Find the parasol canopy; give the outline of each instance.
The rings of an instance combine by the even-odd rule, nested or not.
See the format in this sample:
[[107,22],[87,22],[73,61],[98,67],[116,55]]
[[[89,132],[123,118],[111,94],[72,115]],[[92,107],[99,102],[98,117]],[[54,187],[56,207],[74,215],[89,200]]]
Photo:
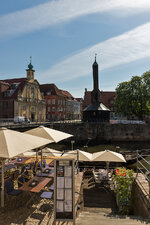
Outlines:
[[63,132],[53,129],[42,126],[39,126],[39,127],[26,131],[25,133],[33,135],[40,137],[41,137],[51,140],[52,142],[56,142],[56,143],[60,141],[68,138],[73,136],[73,135]]
[[77,150],[73,150],[68,152],[62,155],[65,157],[73,158],[74,159],[78,161],[91,161],[92,159],[92,154],[84,151],[82,151],[78,149]]
[[0,128],[0,156],[2,163],[2,174],[1,195],[1,206],[4,207],[4,163],[5,159],[11,158],[21,154],[32,149],[38,148],[42,146],[44,146],[50,143],[51,141],[47,139],[36,137],[32,135],[27,134],[12,130],[8,129],[3,127],[4,128]]

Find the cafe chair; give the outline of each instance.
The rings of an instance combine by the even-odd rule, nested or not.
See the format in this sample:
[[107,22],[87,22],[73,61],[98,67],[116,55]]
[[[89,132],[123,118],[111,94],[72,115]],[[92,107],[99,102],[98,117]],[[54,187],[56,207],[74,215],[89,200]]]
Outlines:
[[16,196],[22,193],[22,191],[20,190],[14,189],[14,183],[12,179],[8,180],[5,184],[5,189],[8,195]]
[[18,188],[22,187],[22,186],[25,181],[24,177],[22,176],[20,176],[20,178],[19,176],[17,180],[18,184]]
[[49,188],[49,190],[54,191],[54,185],[52,184]]
[[52,199],[53,195],[53,192],[51,191],[44,191],[41,195],[40,197],[43,198],[48,199]]
[[26,170],[23,174],[25,182],[28,182],[30,179],[29,174],[30,173]]

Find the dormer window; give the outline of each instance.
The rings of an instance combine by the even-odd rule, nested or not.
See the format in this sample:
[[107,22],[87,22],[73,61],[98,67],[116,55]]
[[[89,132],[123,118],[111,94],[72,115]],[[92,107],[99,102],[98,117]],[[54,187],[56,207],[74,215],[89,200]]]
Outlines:
[[47,96],[50,96],[51,94],[50,90],[48,93],[47,91]]

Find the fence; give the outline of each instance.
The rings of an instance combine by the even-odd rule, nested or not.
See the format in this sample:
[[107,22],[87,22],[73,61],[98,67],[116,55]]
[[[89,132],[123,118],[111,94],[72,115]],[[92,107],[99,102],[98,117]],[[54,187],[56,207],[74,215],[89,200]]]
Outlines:
[[[140,184],[143,189],[145,193],[145,196],[148,197],[149,201],[150,204],[150,161],[147,161],[149,160],[145,157],[150,157],[150,155],[139,154],[138,150],[137,153],[137,165],[136,178]],[[144,176],[145,180],[147,180],[149,188],[147,190],[141,181],[138,177],[138,174],[140,173]]]

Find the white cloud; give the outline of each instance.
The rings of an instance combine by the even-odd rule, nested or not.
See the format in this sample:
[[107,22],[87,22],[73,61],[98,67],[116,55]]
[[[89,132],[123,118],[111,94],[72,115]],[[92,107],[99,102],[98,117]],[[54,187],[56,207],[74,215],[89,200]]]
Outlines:
[[52,1],[27,9],[0,16],[0,37],[7,37],[24,33],[32,32],[33,31],[38,30],[64,22],[69,21],[78,17],[83,16],[88,14],[97,13],[107,12],[122,15],[127,15],[141,12],[150,10],[150,1],[148,0],[90,0],[52,0]]
[[100,70],[102,70],[123,64],[132,62],[150,56],[150,23],[147,23],[123,34],[110,39],[103,42],[99,43],[84,50],[51,67],[50,69],[42,73],[42,82],[46,82],[48,79],[52,82],[64,81],[74,79],[78,77],[85,76],[91,73],[91,63],[93,62],[95,53],[98,53],[98,60]]

